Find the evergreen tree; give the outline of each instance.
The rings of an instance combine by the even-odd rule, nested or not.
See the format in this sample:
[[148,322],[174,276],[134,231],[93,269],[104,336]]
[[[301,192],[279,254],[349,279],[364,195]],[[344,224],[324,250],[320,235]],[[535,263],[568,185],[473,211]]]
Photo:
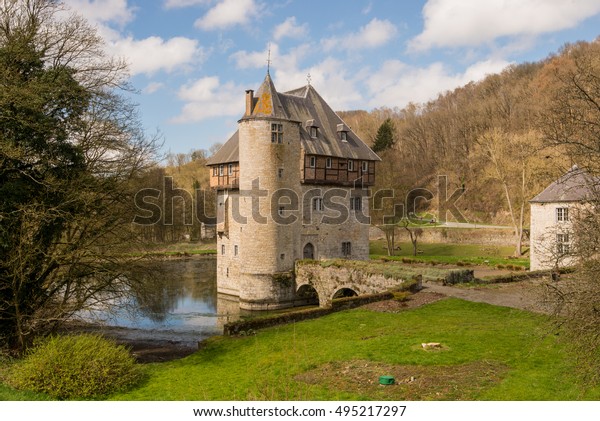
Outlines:
[[396,133],[394,124],[391,118],[387,118],[380,126],[377,132],[374,143],[372,148],[374,152],[380,152],[389,149],[394,145]]

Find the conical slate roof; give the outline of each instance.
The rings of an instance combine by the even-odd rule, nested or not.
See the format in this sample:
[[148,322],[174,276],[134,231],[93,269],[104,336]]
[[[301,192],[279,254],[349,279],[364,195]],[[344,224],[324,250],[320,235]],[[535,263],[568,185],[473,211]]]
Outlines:
[[[311,85],[306,86],[283,93],[277,92],[269,74],[266,77],[256,94],[251,114],[241,118],[268,117],[279,118],[294,121],[300,123],[300,135],[303,148],[306,154],[318,155],[363,160],[379,161],[380,159],[344,122],[331,108]],[[208,165],[239,161],[239,137],[237,131],[214,156],[209,159]],[[309,125],[318,127],[317,138],[310,137]],[[340,140],[339,131],[346,131],[346,141]]]
[[575,164],[571,169],[557,180],[549,185],[546,189],[530,200],[530,203],[574,202],[587,201],[593,199],[598,190],[600,179],[591,176],[584,170],[580,169]]

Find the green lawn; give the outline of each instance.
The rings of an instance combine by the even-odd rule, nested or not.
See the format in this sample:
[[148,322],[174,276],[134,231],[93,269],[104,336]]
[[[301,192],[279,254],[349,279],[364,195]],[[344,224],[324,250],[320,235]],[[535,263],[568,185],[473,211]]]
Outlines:
[[[112,396],[117,400],[321,400],[403,399],[534,400],[600,399],[600,389],[586,391],[579,386],[574,372],[573,361],[567,353],[568,347],[558,342],[556,336],[547,334],[547,321],[545,317],[522,311],[453,299],[448,299],[418,309],[395,314],[374,312],[363,309],[341,312],[320,319],[262,330],[256,336],[239,338],[212,338],[202,350],[182,360],[147,366],[148,380],[140,387],[127,393]],[[377,385],[378,375],[394,374],[398,380],[414,378],[413,382],[386,387]],[[443,349],[436,351],[423,351],[421,342],[441,342]]]
[[516,259],[508,257],[514,252],[514,248],[505,246],[491,246],[460,244],[418,243],[418,248],[421,252],[417,256],[413,256],[413,248],[410,242],[395,243],[401,249],[395,251],[395,256],[389,257],[387,254],[386,244],[385,240],[376,240],[370,242],[370,254],[372,259],[387,258],[394,260],[400,260],[408,258],[423,262],[433,262],[453,264],[459,263],[465,263],[474,265],[505,266],[507,265],[518,266],[525,268],[529,268],[529,258],[523,258]]
[[[549,332],[547,317],[523,311],[454,299],[447,299],[413,310],[389,314],[360,309],[340,312],[319,319],[261,330],[254,336],[235,338],[216,337],[209,340],[204,348],[187,358],[171,362],[146,365],[147,379],[136,389],[112,396],[113,400],[441,400],[557,400],[600,399],[600,388],[586,390],[578,382],[573,360],[568,353],[569,347]],[[0,383],[0,400],[39,400],[46,396],[19,392]],[[399,384],[385,387],[377,385],[379,375],[394,375]],[[422,342],[439,342],[443,347],[439,350],[423,351]]]

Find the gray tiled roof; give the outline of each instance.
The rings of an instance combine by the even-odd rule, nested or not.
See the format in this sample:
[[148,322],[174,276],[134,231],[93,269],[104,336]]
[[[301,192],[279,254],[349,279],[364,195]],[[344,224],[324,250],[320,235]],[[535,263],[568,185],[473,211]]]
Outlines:
[[530,200],[530,203],[572,202],[587,201],[594,197],[600,181],[597,177],[593,177],[583,170],[574,165],[571,169],[557,180],[549,185],[546,189]]
[[[299,122],[301,126],[300,130],[301,142],[306,154],[320,155],[353,159],[379,161],[380,159],[342,120],[323,99],[311,85],[306,86],[283,93],[277,93],[269,74],[257,92],[256,97],[259,102],[266,91],[269,95],[264,97],[269,99],[269,105],[273,112],[269,115],[253,112],[252,116],[283,118]],[[229,162],[235,162],[239,160],[239,137],[237,131],[223,146],[218,152],[209,159],[208,165],[212,165]],[[308,128],[305,123],[312,120],[311,124],[318,127],[318,133],[317,138],[311,138]],[[341,140],[338,131],[338,126],[348,133],[346,141]],[[255,110],[263,108],[255,105]]]

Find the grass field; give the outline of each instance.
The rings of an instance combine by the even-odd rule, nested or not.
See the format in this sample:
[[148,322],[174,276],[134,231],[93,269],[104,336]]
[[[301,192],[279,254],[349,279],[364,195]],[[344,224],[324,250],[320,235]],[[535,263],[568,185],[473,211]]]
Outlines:
[[[596,399],[600,397],[599,390],[586,391],[578,385],[572,360],[554,335],[549,335],[546,317],[522,311],[452,299],[448,299],[414,310],[395,314],[375,312],[361,309],[338,313],[320,319],[263,330],[255,336],[240,338],[213,338],[202,350],[183,360],[148,366],[149,378],[143,386],[126,394],[115,395],[112,399],[141,400],[335,400],[391,399],[442,400],[449,399],[482,400],[555,400]],[[413,377],[414,381],[383,388],[377,384],[378,376],[393,374],[401,381]],[[419,344],[424,342],[440,342],[444,347],[437,351],[424,351]]]
[[529,268],[529,258],[520,258],[516,259],[509,256],[514,252],[514,248],[505,246],[490,246],[459,244],[445,244],[419,243],[418,248],[421,252],[417,256],[413,256],[413,248],[410,242],[395,243],[401,248],[395,251],[395,256],[388,257],[385,240],[375,240],[370,242],[370,258],[375,259],[385,257],[394,260],[401,260],[407,258],[421,262],[433,262],[451,264],[463,264],[496,266],[518,266],[524,268]]
[[[143,384],[129,392],[112,396],[113,400],[442,400],[569,400],[600,399],[600,389],[586,390],[579,384],[567,346],[550,333],[546,317],[523,311],[454,299],[447,299],[413,310],[396,313],[383,313],[360,309],[337,313],[315,320],[261,330],[254,336],[235,338],[216,337],[209,340],[201,350],[185,359],[164,363],[146,365],[147,378]],[[25,394],[0,384],[0,400],[45,399],[43,395]],[[396,376],[397,385],[384,387],[377,384],[380,375]],[[424,342],[441,342],[442,349],[426,351],[420,346]]]

